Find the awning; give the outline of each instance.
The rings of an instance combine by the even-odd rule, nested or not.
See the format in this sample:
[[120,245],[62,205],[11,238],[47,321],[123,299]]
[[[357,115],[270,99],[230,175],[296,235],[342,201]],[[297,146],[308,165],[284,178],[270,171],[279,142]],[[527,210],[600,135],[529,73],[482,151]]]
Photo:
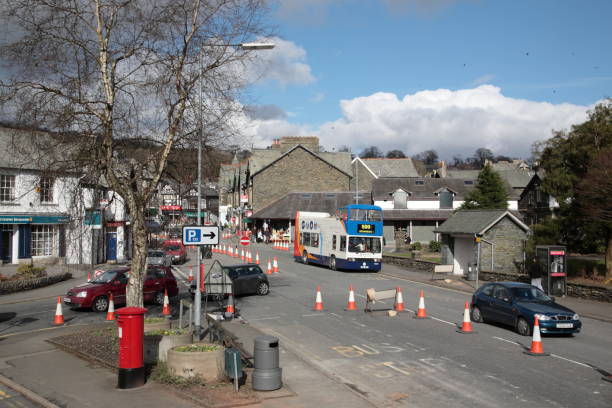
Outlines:
[[31,215],[27,214],[25,215],[0,215],[0,224],[62,224],[70,222],[70,217],[67,215]]
[[244,218],[241,220],[245,223],[250,223],[253,221],[249,218]]

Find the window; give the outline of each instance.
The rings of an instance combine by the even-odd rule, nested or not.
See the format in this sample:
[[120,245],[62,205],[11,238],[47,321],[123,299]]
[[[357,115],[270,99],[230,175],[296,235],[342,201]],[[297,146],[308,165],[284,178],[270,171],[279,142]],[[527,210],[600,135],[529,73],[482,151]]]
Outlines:
[[0,175],[0,202],[6,202],[15,200],[15,175]]
[[381,252],[381,242],[380,238],[376,237],[349,237],[349,251],[359,253],[377,253]]
[[53,203],[53,195],[54,179],[49,177],[41,177],[40,182],[39,189],[40,199],[41,203]]
[[492,295],[493,287],[495,286],[491,285],[487,285],[482,289],[482,293],[488,296],[490,296]]
[[301,234],[301,244],[305,246],[310,246],[310,236],[311,234],[307,232],[305,232]]
[[464,185],[473,185],[473,180],[464,180]]
[[32,238],[32,256],[54,256],[54,249],[56,245],[56,233],[54,225],[33,225],[31,230]]
[[341,236],[340,239],[340,251],[345,251],[346,249],[346,236]]
[[415,180],[415,184],[418,185],[424,185],[424,180]]
[[333,235],[332,240],[332,248],[333,250],[337,250],[337,236],[335,235]]
[[319,247],[319,234],[313,233],[311,233],[310,246],[315,248]]
[[496,286],[493,293],[493,297],[500,300],[509,299],[509,295],[508,291],[504,288],[500,286]]
[[442,191],[438,194],[439,200],[440,209],[452,209],[453,207],[453,200],[454,196],[452,192],[451,192],[447,190],[446,191]]

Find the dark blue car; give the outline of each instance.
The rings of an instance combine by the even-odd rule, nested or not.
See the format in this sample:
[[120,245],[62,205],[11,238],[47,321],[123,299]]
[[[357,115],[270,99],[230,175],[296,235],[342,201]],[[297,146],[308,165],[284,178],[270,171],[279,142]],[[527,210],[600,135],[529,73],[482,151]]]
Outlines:
[[514,282],[495,282],[485,284],[473,294],[471,308],[471,317],[474,322],[482,322],[486,321],[502,323],[514,327],[520,335],[531,336],[536,314],[537,314],[541,333],[550,333],[571,334],[580,332],[582,324],[577,313],[563,306],[555,303],[554,299],[546,295],[543,291],[529,284]]

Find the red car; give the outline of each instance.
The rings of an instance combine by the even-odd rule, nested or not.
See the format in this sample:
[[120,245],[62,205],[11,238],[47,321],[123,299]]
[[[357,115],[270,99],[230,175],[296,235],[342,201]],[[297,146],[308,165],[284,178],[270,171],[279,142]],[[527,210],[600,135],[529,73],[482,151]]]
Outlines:
[[178,240],[167,240],[162,243],[162,248],[166,253],[166,254],[172,261],[172,263],[182,263],[186,262],[187,258],[187,253],[182,241]]
[[[121,305],[126,303],[126,288],[129,277],[130,269],[126,267],[122,268],[108,269],[89,282],[79,286],[70,289],[64,297],[64,303],[72,307],[79,308],[90,308],[94,311],[101,312],[108,310],[109,300],[109,294],[112,292],[114,303]],[[176,280],[169,267],[161,266],[149,266],[146,275],[143,287],[143,297],[145,302],[149,302],[157,304],[163,304],[164,298],[164,291],[167,290],[170,297],[177,295],[179,291]]]

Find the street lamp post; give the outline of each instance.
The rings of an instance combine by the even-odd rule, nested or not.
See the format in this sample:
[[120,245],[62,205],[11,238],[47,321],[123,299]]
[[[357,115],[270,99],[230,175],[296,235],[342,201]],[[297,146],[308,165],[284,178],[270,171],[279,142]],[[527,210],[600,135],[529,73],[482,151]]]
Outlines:
[[[194,341],[200,341],[202,332],[201,317],[201,294],[200,290],[201,284],[201,280],[204,276],[204,266],[202,260],[202,256],[201,247],[198,247],[197,254],[198,273],[196,275],[196,287],[194,299],[195,306],[194,309],[194,334],[193,332]],[[202,184],[201,180],[202,152],[203,126],[203,118],[202,99],[203,95],[202,80],[200,77],[199,86],[199,119],[198,146],[197,196],[197,225],[202,225],[201,208],[201,194]],[[276,44],[270,43],[242,43],[238,44],[218,45],[219,46],[234,46],[246,51],[253,50],[269,50],[274,48]],[[201,52],[200,54],[199,61],[199,71],[201,76],[203,70]]]

